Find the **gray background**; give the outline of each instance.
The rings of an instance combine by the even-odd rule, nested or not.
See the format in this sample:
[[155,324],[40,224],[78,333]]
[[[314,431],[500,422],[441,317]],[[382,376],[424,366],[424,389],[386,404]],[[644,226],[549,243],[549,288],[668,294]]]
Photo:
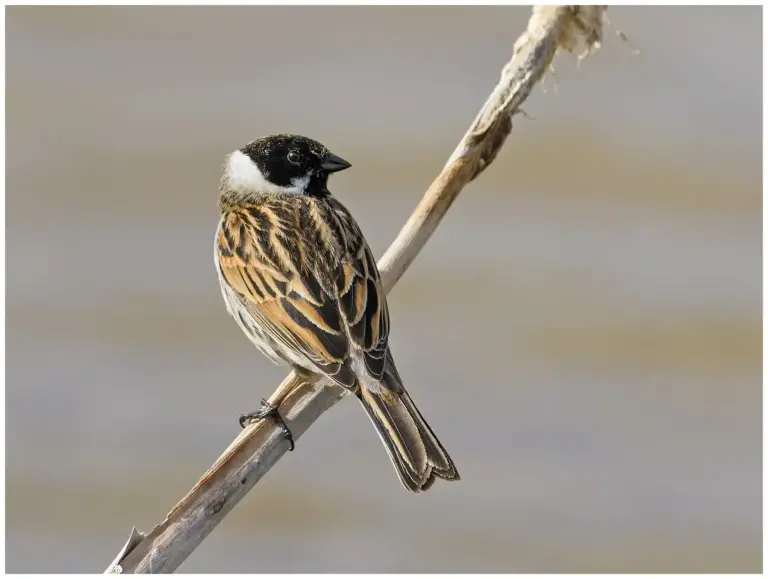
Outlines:
[[[390,299],[393,349],[407,386],[460,468],[464,480],[415,497],[402,491],[374,432],[357,403],[346,401],[325,415],[182,567],[181,571],[760,571],[761,565],[761,18],[760,8],[614,8],[610,18],[642,51],[637,56],[607,28],[604,49],[578,67],[572,57],[561,55],[543,89],[536,89],[497,163],[466,190]],[[353,163],[353,169],[332,179],[332,189],[355,213],[378,256],[384,251],[486,97],[531,11],[527,8],[117,8],[7,8],[7,570],[101,572],[135,525],[148,532],[237,434],[237,414],[254,408],[285,374],[257,354],[225,312],[212,262],[218,176],[225,153],[271,132],[298,132],[316,138]]]

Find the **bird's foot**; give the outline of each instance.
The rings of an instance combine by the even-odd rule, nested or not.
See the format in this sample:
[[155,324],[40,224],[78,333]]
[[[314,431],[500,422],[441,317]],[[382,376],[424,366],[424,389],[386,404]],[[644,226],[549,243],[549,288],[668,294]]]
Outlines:
[[269,403],[266,399],[262,399],[262,405],[260,409],[254,412],[241,415],[239,421],[242,429],[254,422],[268,418],[272,418],[280,428],[283,435],[290,444],[290,452],[295,448],[293,435],[280,414],[277,406]]

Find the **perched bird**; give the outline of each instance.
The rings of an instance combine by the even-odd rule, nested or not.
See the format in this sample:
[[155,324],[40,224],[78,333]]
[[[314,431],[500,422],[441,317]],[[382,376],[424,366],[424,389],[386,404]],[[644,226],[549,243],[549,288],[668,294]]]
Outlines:
[[[328,191],[328,175],[351,167],[348,162],[335,155],[319,142],[297,135],[274,135],[254,141],[228,155],[221,178],[219,203],[221,218],[216,236],[215,257],[220,282],[227,309],[253,344],[274,362],[291,366],[298,371],[320,374],[356,395],[380,436],[403,485],[413,493],[428,489],[437,477],[452,481],[460,479],[454,463],[421,415],[402,384],[388,345],[389,317],[385,294],[371,249],[350,212]],[[293,449],[293,439],[275,406],[265,403],[261,410],[241,417],[241,424],[270,416],[279,422]]]

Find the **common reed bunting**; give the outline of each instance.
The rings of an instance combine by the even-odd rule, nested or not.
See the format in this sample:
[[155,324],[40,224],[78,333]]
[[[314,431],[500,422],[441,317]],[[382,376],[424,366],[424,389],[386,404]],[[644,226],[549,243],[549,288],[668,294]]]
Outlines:
[[[272,361],[292,367],[299,372],[320,374],[356,395],[380,436],[403,485],[413,493],[429,489],[437,477],[447,480],[460,480],[452,460],[405,391],[388,345],[389,317],[386,298],[373,254],[352,214],[327,190],[328,175],[349,168],[350,164],[313,139],[295,135],[275,135],[256,140],[229,155],[223,168],[219,202],[221,218],[216,236],[215,257],[220,282],[227,309],[251,342]],[[259,411],[241,416],[241,425],[269,417],[276,420],[293,447],[293,438],[275,407],[265,402]]]

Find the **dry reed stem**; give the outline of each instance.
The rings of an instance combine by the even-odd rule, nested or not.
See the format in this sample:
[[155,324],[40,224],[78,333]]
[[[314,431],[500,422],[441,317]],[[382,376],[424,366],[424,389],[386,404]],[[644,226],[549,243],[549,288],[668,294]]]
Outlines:
[[[437,227],[459,193],[493,161],[511,131],[512,119],[535,85],[551,67],[552,59],[559,48],[576,53],[582,58],[599,46],[606,7],[602,6],[536,6],[524,32],[515,43],[512,58],[503,68],[501,79],[441,171],[378,264],[385,289],[388,293],[403,275]],[[288,449],[289,445],[273,422],[266,420],[251,425],[243,430],[193,488],[171,510],[164,521],[145,535],[133,529],[131,536],[106,573],[130,572],[145,573],[173,572]],[[280,411],[297,441],[315,420],[344,396],[340,388],[321,384],[318,376],[300,378],[293,371],[270,397],[269,401],[280,401]]]

